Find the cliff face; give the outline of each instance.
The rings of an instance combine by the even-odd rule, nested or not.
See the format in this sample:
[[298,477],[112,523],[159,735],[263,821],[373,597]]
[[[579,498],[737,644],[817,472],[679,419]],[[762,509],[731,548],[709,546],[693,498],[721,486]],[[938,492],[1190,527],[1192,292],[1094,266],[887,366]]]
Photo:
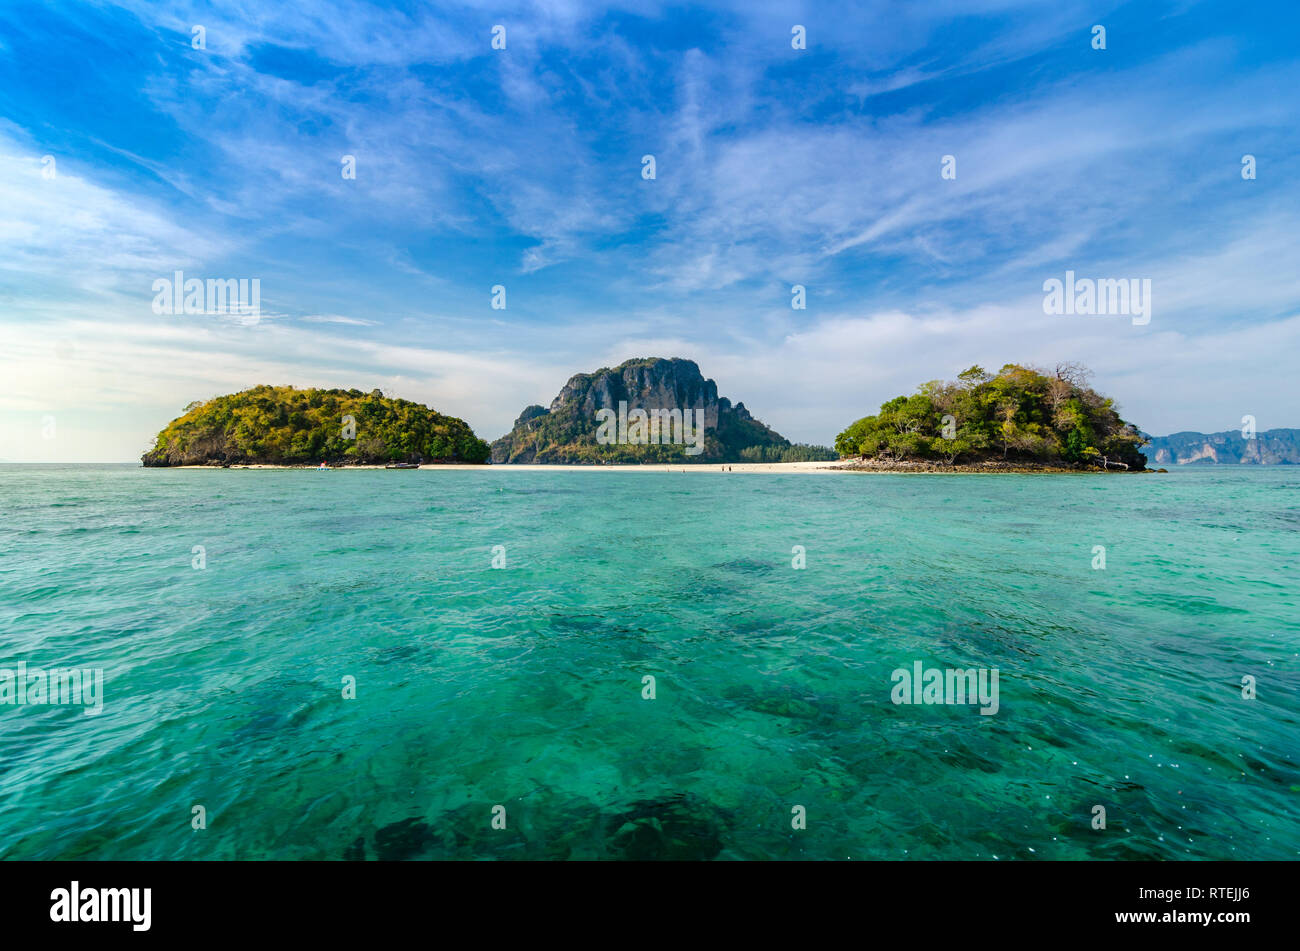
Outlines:
[[[743,405],[718,396],[716,382],[703,376],[695,362],[683,359],[648,358],[627,361],[620,366],[572,376],[548,407],[529,406],[521,414],[510,432],[492,444],[492,463],[697,462],[741,461],[741,450],[752,447],[789,447],[790,442],[754,418]],[[686,420],[686,438],[674,441],[671,425],[657,432],[651,425],[639,442],[637,429],[623,422],[638,409],[652,415],[660,411],[681,411]],[[694,452],[692,424],[703,427]]]
[[1147,437],[1150,441],[1145,449],[1155,465],[1222,464],[1252,464],[1259,465],[1300,464],[1300,429],[1275,429],[1255,434],[1255,439],[1247,439],[1237,430],[1206,434],[1194,432],[1181,432],[1161,437]]

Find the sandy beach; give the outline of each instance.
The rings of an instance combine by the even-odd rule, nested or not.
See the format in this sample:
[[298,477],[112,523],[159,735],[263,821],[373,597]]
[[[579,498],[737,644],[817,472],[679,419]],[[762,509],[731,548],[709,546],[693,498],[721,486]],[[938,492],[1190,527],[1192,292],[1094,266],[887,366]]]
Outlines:
[[[633,473],[637,472],[751,474],[862,473],[919,475],[984,474],[1119,474],[1121,470],[1110,471],[1071,469],[1058,466],[991,463],[949,466],[928,462],[911,462],[891,464],[853,460],[829,460],[785,463],[585,465],[511,464],[485,465],[459,464],[426,464],[418,467],[423,471],[543,472],[600,472]],[[229,469],[289,470],[317,471],[317,466],[250,464],[232,465]],[[384,465],[350,465],[332,467],[324,471],[386,469]],[[190,465],[169,468],[192,469],[219,469],[223,467],[207,465]],[[1166,471],[1147,469],[1146,473]]]
[[[523,464],[483,465],[457,464],[426,464],[419,467],[423,471],[462,470],[508,472],[531,471],[551,472],[570,471],[593,472],[680,472],[743,473],[804,473],[837,471],[832,468],[841,464],[836,461],[812,461],[789,463],[683,464],[609,465],[545,465]],[[301,466],[250,464],[246,465],[231,465],[229,469],[293,469],[317,471],[317,466]],[[383,465],[349,465],[332,467],[328,471],[336,470],[385,469]],[[173,467],[184,469],[221,469],[217,466],[198,465]]]

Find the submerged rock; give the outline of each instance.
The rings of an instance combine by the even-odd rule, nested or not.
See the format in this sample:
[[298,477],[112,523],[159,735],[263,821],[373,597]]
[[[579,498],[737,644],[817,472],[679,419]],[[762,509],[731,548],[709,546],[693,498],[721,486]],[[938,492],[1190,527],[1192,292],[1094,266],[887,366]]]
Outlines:
[[770,688],[760,691],[749,685],[741,684],[727,689],[724,693],[726,699],[752,711],[780,717],[813,721],[833,719],[838,711],[835,704],[814,694],[792,690]]
[[366,858],[366,849],[364,836],[358,836],[350,846],[344,851],[344,860],[349,861],[364,861]]
[[[713,859],[722,851],[732,822],[728,813],[707,800],[689,792],[636,801],[615,813],[602,812],[596,804],[580,797],[549,798],[545,801],[507,803],[507,828],[492,828],[490,806],[479,802],[469,803],[441,813],[430,822],[415,816],[381,827],[374,834],[374,850],[379,860],[571,860],[609,859],[635,861],[693,861]],[[345,860],[367,859],[365,837],[359,837],[344,853]]]
[[411,817],[380,828],[375,834],[375,847],[380,860],[388,861],[409,859],[420,855],[433,838],[432,830],[429,824],[415,817]]
[[722,849],[729,819],[724,812],[706,799],[687,793],[634,802],[628,810],[617,814],[606,821],[606,844],[613,858],[634,861],[695,861],[714,859]]

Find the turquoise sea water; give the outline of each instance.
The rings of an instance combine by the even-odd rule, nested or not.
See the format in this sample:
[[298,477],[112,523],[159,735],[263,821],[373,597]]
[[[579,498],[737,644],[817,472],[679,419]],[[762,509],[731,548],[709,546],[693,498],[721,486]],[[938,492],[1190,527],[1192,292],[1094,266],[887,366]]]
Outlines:
[[[0,466],[0,666],[103,668],[103,714],[66,706],[0,705],[0,858],[72,859],[612,858],[1293,859],[1300,856],[1300,469],[1201,469],[1143,476],[799,475],[478,471],[174,471],[105,466]],[[891,671],[913,665],[999,669],[1000,710],[984,717],[975,706],[892,704]],[[1258,699],[1242,698],[1242,676],[1256,677]],[[191,829],[193,806],[206,807],[207,829]],[[791,829],[795,805],[806,807],[807,829]],[[1106,807],[1106,829],[1092,829],[1093,806]],[[492,829],[493,806],[505,806],[506,829]],[[806,549],[806,569],[792,568],[793,546]],[[356,700],[341,697],[346,676],[356,677]],[[1105,546],[1106,569],[1093,569],[1095,545]],[[644,676],[655,677],[655,699],[642,699]]]

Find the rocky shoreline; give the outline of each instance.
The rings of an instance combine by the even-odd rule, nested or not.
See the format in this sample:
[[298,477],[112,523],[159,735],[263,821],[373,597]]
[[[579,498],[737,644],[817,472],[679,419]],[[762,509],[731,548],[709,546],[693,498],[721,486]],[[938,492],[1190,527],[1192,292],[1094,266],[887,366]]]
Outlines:
[[840,471],[899,473],[1039,473],[1062,474],[1110,474],[1132,472],[1165,472],[1164,468],[1157,470],[1148,469],[1126,470],[1121,468],[1081,467],[1071,467],[1032,463],[1014,460],[988,459],[977,462],[950,465],[928,460],[900,461],[856,458],[844,459],[827,467]]

